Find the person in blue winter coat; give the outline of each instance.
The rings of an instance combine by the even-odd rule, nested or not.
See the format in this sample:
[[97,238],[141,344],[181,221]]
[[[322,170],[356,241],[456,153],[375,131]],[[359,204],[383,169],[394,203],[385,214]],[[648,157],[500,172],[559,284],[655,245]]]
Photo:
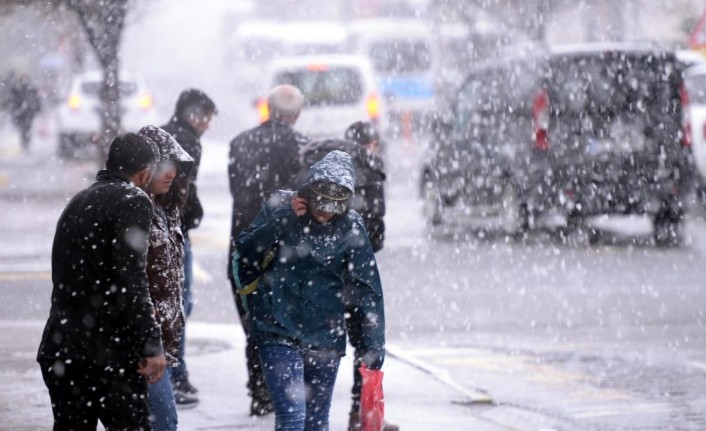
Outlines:
[[[298,191],[281,191],[270,198],[251,225],[237,237],[234,257],[234,277],[241,286],[251,282],[254,274],[262,272],[256,291],[247,298],[253,320],[254,334],[267,385],[272,397],[275,411],[276,430],[328,430],[328,418],[334,384],[341,357],[345,354],[346,342],[345,310],[347,301],[355,301],[363,312],[361,342],[364,347],[362,363],[368,368],[381,369],[384,360],[385,328],[383,293],[374,252],[360,215],[349,208],[355,185],[354,173],[351,157],[342,151],[333,151],[309,169]],[[260,264],[269,252],[275,255],[263,272]],[[349,286],[350,292],[344,296],[344,286]]]

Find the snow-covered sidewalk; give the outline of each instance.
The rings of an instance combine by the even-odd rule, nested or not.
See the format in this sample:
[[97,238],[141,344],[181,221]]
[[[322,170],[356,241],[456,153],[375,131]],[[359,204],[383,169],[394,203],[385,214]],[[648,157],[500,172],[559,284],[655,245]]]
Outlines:
[[[249,401],[245,386],[246,380],[243,331],[238,325],[189,322],[189,342],[187,349],[187,359],[193,383],[200,389],[200,404],[194,409],[180,411],[180,430],[232,430],[236,429],[269,430],[274,429],[273,414],[260,418],[249,417]],[[508,430],[476,416],[465,404],[469,401],[469,396],[441,382],[430,373],[400,357],[399,351],[394,355],[389,355],[384,366],[385,376],[386,418],[408,431],[466,430],[483,431]],[[44,322],[34,321],[22,321],[18,322],[0,321],[0,354],[2,358],[0,372],[3,389],[0,393],[0,430],[27,431],[51,430],[52,414],[48,395],[34,358]],[[331,431],[346,430],[350,400],[349,393],[352,381],[351,353],[342,360],[331,411]]]

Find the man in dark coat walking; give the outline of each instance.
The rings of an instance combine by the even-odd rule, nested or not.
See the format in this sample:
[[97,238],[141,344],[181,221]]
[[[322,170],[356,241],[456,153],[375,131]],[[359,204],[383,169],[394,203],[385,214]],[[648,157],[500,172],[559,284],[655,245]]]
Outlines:
[[[183,292],[185,315],[188,319],[193,307],[193,296],[191,290],[193,279],[193,259],[188,231],[199,226],[204,213],[198,196],[196,182],[202,154],[202,146],[200,138],[209,126],[212,118],[216,111],[216,106],[212,99],[203,92],[196,89],[187,89],[181,93],[177,101],[174,114],[170,120],[162,129],[171,134],[194,161],[192,172],[188,184],[188,192],[182,216],[182,230],[184,237],[184,288]],[[198,400],[196,396],[198,390],[189,382],[187,367],[184,359],[186,331],[184,331],[181,340],[179,356],[179,363],[172,374],[172,380],[176,401],[179,406],[193,406]]]
[[153,208],[150,199],[142,189],[149,181],[158,150],[138,134],[125,134],[117,137],[111,145],[105,169],[99,172],[95,183],[79,193],[71,200],[58,220],[52,252],[52,305],[39,348],[37,358],[51,398],[56,430],[73,429],[95,429],[99,419],[107,429],[149,429],[147,398],[147,384],[156,382],[161,378],[166,364],[160,335],[148,289],[146,270],[146,255]]
[[238,235],[251,224],[269,197],[281,189],[294,189],[297,185],[297,176],[301,168],[299,161],[299,149],[309,141],[304,136],[293,129],[303,106],[304,97],[298,88],[288,85],[280,85],[271,90],[268,97],[268,103],[270,118],[262,124],[239,135],[231,141],[228,167],[230,188],[233,199],[232,225],[228,263],[228,275],[234,294],[236,304],[247,340],[246,352],[248,372],[248,380],[247,387],[252,398],[251,415],[263,415],[272,412],[272,402],[265,383],[254,342],[251,337],[250,322],[246,307],[240,295],[236,293],[237,287],[232,275],[232,266],[231,257],[235,251],[234,242]]

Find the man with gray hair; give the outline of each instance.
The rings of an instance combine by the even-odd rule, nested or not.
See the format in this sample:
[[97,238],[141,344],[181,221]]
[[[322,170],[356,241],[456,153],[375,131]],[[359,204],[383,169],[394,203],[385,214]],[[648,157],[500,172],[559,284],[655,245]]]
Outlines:
[[273,411],[271,399],[264,380],[257,351],[254,342],[251,338],[250,318],[233,278],[231,258],[234,250],[234,241],[242,231],[251,224],[269,197],[281,189],[295,189],[297,185],[297,176],[301,168],[299,161],[299,149],[308,143],[308,139],[293,129],[304,103],[304,96],[298,88],[290,85],[280,85],[271,89],[268,97],[269,119],[258,126],[242,133],[231,141],[228,167],[230,188],[233,199],[232,223],[230,249],[228,260],[228,275],[247,341],[246,350],[248,373],[247,387],[252,398],[250,415],[257,416],[264,415]]
[[304,103],[304,96],[298,88],[290,85],[280,85],[273,88],[268,95],[268,105],[271,118],[280,120],[292,126],[296,123]]

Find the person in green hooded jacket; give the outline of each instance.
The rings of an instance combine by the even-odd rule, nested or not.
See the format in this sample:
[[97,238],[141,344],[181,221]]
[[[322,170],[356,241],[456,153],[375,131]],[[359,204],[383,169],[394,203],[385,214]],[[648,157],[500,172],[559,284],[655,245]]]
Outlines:
[[[252,224],[237,237],[234,257],[234,277],[243,286],[261,274],[257,290],[246,298],[253,317],[254,334],[267,384],[273,399],[277,429],[296,430],[328,430],[328,417],[337,370],[346,347],[345,308],[351,301],[361,308],[364,319],[362,327],[363,365],[371,369],[381,369],[384,360],[385,328],[383,293],[380,278],[373,250],[360,215],[349,208],[356,181],[350,155],[340,151],[332,151],[309,169],[298,192],[282,191],[270,198]],[[260,264],[270,252],[275,256],[263,271]]]

